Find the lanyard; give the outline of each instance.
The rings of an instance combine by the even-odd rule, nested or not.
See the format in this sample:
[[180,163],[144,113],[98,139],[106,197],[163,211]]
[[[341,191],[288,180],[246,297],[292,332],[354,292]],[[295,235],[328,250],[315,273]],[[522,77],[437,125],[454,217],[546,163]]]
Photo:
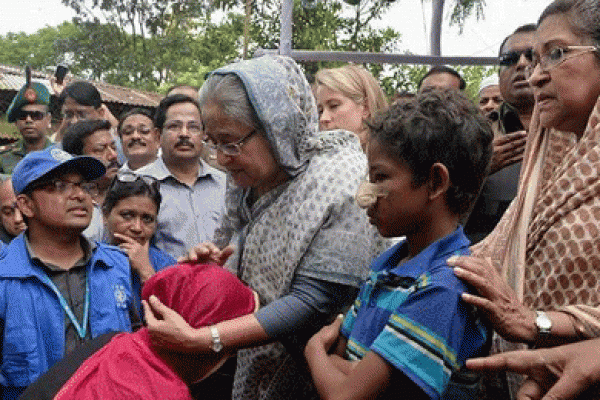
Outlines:
[[57,296],[60,303],[76,330],[80,338],[84,339],[87,333],[87,328],[89,315],[90,299],[89,280],[89,276],[90,275],[86,274],[86,287],[85,291],[84,312],[83,316],[82,325],[80,325],[71,309],[63,296],[53,282],[47,277],[45,277],[45,281],[52,289]]

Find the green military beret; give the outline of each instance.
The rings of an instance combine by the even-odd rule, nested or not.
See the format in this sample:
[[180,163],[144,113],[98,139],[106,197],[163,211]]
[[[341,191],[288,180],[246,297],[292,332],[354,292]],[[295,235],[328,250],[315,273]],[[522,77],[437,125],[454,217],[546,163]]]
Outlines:
[[16,116],[18,111],[25,105],[30,104],[36,104],[49,105],[50,99],[50,94],[46,86],[38,82],[32,82],[28,88],[26,84],[20,89],[13,99],[7,110],[7,121],[13,123],[17,118]]

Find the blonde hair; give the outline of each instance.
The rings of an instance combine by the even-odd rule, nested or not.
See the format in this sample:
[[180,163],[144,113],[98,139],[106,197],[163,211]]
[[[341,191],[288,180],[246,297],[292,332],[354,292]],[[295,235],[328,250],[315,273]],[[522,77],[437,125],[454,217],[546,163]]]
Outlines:
[[323,85],[331,90],[339,92],[353,101],[358,104],[365,105],[372,117],[379,112],[386,110],[388,107],[388,102],[378,82],[371,73],[361,66],[351,64],[342,67],[329,69],[320,69],[315,76],[315,90],[319,85]]

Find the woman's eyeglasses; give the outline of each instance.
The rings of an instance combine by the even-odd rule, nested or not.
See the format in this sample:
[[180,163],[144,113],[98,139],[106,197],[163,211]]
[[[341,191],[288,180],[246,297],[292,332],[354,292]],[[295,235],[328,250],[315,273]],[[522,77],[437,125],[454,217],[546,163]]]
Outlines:
[[533,59],[529,67],[528,67],[531,72],[539,65],[543,71],[548,71],[558,66],[569,59],[591,52],[595,52],[600,55],[600,48],[596,46],[588,45],[586,46],[571,46],[557,47],[553,48],[545,54],[541,55],[534,54]]
[[514,65],[518,63],[523,54],[527,60],[531,63],[533,59],[534,53],[532,48],[526,48],[528,49],[511,51],[501,54],[499,58],[499,65],[502,66],[509,67]]
[[254,129],[238,141],[229,143],[216,143],[210,139],[206,139],[203,141],[204,145],[205,145],[214,151],[218,151],[227,156],[233,157],[238,156],[241,152],[242,146],[246,143],[248,139],[252,137],[258,130]]

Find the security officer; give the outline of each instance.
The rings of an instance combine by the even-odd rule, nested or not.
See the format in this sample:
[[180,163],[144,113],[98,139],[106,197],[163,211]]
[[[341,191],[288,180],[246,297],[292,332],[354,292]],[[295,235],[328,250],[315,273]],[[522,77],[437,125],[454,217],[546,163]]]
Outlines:
[[12,123],[14,122],[20,134],[19,140],[0,154],[0,173],[11,174],[14,167],[26,154],[32,151],[45,149],[53,143],[49,138],[51,116],[49,110],[50,95],[48,89],[41,83],[35,82],[23,86],[13,99],[7,111],[7,120]]

